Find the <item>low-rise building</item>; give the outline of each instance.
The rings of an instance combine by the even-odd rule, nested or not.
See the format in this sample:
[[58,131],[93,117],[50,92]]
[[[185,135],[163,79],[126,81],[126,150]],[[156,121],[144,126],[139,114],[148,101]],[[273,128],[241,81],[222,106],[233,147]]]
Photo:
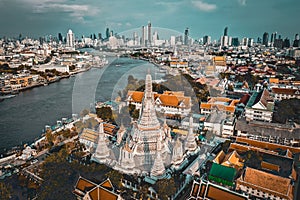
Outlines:
[[250,98],[246,106],[245,113],[246,119],[247,121],[254,120],[260,121],[271,122],[272,120],[273,113],[274,107],[274,101],[269,92],[267,89],[264,89],[259,92],[254,92]]
[[223,97],[209,97],[211,98],[207,101],[209,102],[202,102],[200,106],[201,114],[210,114],[213,110],[226,111],[224,112],[229,113],[233,114],[235,110],[235,106],[241,101]]
[[300,99],[300,89],[298,88],[281,88],[273,87],[272,90],[273,96],[274,94],[274,99],[280,101],[284,99],[288,99],[295,98]]
[[238,193],[227,188],[213,183],[208,181],[200,180],[200,182],[196,181],[193,182],[193,184],[191,192],[189,197],[188,200],[204,200],[208,199],[221,200],[227,199],[234,200],[247,200],[248,196],[247,195]]
[[87,149],[91,150],[96,148],[97,147],[97,143],[99,135],[99,133],[98,132],[91,129],[84,129],[80,136],[79,135],[79,139],[80,143],[84,144]]
[[[190,113],[191,109],[191,98],[189,97],[184,96],[184,92],[180,91],[176,92],[168,91],[166,91],[162,94],[154,93],[153,98],[154,98],[156,111],[163,113],[166,115],[173,115],[186,116]],[[127,98],[127,105],[132,104],[136,106],[136,109],[141,109],[144,92],[134,91],[128,91]]]
[[122,200],[123,198],[118,194],[116,192],[110,180],[108,179],[103,182],[99,184],[97,184],[93,182],[82,177],[79,177],[74,188],[73,193],[76,197],[79,200]]
[[265,199],[283,199],[292,200],[294,195],[293,194],[294,190],[290,179],[282,177],[266,172],[249,167],[247,167],[242,175],[237,179],[236,184],[236,190],[240,190],[254,197]]
[[226,112],[222,111],[215,110],[208,115],[204,122],[204,129],[209,131],[217,135],[226,137],[234,135],[235,119],[232,115],[227,114]]

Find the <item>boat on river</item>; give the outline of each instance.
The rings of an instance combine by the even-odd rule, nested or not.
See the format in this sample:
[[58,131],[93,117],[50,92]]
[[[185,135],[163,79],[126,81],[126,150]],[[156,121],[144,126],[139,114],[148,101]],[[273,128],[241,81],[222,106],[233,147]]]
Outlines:
[[17,95],[11,94],[7,95],[0,95],[0,101],[6,99],[12,98],[16,96]]

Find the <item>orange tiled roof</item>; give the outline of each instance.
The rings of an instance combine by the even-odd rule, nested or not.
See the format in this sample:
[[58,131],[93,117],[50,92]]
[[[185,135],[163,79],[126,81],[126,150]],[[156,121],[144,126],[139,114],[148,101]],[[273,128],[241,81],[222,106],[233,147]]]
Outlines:
[[300,90],[296,89],[288,88],[272,88],[272,92],[278,94],[294,95],[300,95]]
[[268,149],[273,151],[277,151],[279,149],[285,150],[289,149],[292,153],[298,153],[300,152],[300,148],[297,148],[283,145],[272,143],[270,143],[262,141],[253,140],[246,138],[241,137],[237,137],[236,140],[238,142],[244,143],[249,145],[263,149]]
[[77,189],[83,192],[84,192],[96,186],[96,184],[92,182],[81,177],[80,177],[76,184],[75,189]]
[[233,151],[230,155],[228,159],[229,162],[237,166],[242,167],[243,165],[242,161],[241,163],[242,160],[239,154],[235,151]]
[[113,188],[113,187],[110,181],[109,180],[105,180],[104,182],[100,184],[102,187],[109,188]]
[[222,56],[216,56],[212,59],[214,59],[214,61],[226,61],[226,57]]
[[207,194],[206,197],[210,199],[219,200],[229,199],[232,200],[244,200],[247,198],[231,193],[226,191],[219,188],[215,187],[211,185],[209,185],[207,190]]
[[201,103],[200,108],[203,109],[211,109],[211,104],[207,103]]
[[227,106],[225,107],[225,111],[227,111],[233,113],[234,113],[235,109],[235,107],[233,106]]
[[244,185],[243,182],[247,184],[250,184],[250,187],[264,191],[268,193],[276,195],[285,196],[291,197],[293,194],[292,192],[291,194],[292,186],[290,183],[291,179],[285,178],[278,176],[265,172],[248,167],[247,166],[244,176],[239,184]]
[[197,183],[194,183],[193,186],[191,196],[196,197],[197,197],[198,192],[199,190],[199,186],[201,186]]
[[163,94],[168,95],[174,95],[178,97],[184,97],[184,92],[182,91],[164,91]]
[[111,192],[99,187],[97,187],[95,188],[88,193],[89,197],[90,195],[91,200],[117,200],[118,198],[119,197],[115,194],[114,194]]
[[275,171],[279,172],[280,168],[279,166],[274,164],[263,161],[261,163],[261,167],[264,169]]
[[128,91],[128,96],[130,96],[134,102],[142,102],[144,94],[144,92],[136,91]]
[[217,164],[221,164],[223,161],[225,157],[225,154],[223,150],[221,151],[220,151],[218,155],[217,155],[213,161],[217,163]]
[[177,97],[180,102],[183,102],[186,107],[190,107],[191,98],[189,97]]
[[166,106],[170,106],[177,107],[179,104],[178,98],[176,96],[170,95],[162,95],[164,94],[161,95],[158,97],[162,103],[162,104]]

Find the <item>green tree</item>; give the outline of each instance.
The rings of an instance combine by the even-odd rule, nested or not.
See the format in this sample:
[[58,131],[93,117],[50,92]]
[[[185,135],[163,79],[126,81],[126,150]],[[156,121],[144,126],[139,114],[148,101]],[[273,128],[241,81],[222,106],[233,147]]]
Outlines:
[[107,120],[111,121],[113,120],[112,109],[109,107],[100,107],[102,108],[97,108],[96,111],[98,117],[104,120]]
[[169,179],[161,179],[156,182],[155,187],[156,185],[156,190],[160,199],[164,200],[168,200],[168,198],[176,192],[176,187],[175,182],[173,177]]
[[115,170],[112,170],[105,175],[109,178],[113,185],[119,188],[123,187],[122,186],[121,181],[123,177],[123,176],[124,175],[119,172]]
[[46,132],[46,135],[45,136],[47,141],[50,146],[52,146],[55,139],[54,135],[53,135],[51,130],[49,128]]
[[6,200],[11,198],[11,193],[12,191],[11,186],[2,182],[0,182],[0,200]]

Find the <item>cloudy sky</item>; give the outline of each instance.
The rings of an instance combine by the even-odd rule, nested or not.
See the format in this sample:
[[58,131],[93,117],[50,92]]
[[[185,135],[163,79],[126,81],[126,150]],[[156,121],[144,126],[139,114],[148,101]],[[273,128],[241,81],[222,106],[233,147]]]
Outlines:
[[229,35],[241,37],[251,37],[256,38],[260,36],[266,31],[270,33],[276,31],[284,37],[294,37],[295,33],[300,33],[300,11],[300,0],[160,0],[62,0],[0,0],[0,37],[5,36],[16,36],[20,33],[24,36],[33,36],[37,37],[49,34],[57,36],[59,32],[65,34],[69,28],[73,30],[77,37],[100,32],[104,35],[106,26],[118,33],[145,25],[150,20],[153,26],[173,29],[177,31],[183,32],[186,27],[189,27],[191,37],[198,38],[206,35],[211,35],[213,39],[218,39],[223,33],[224,28],[228,25],[229,31]]

